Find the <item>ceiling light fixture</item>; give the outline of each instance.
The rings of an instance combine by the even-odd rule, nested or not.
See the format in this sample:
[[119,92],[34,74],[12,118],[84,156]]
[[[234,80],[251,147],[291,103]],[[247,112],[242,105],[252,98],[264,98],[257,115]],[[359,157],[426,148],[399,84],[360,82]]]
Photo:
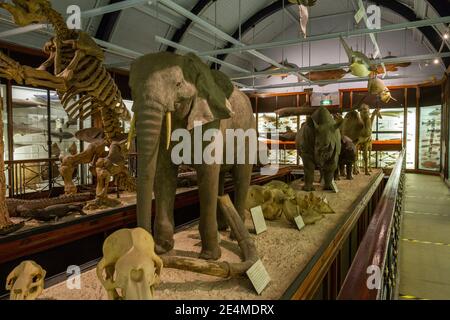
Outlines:
[[437,58],[436,59],[435,58],[433,62],[435,63],[433,64],[439,64],[440,60]]

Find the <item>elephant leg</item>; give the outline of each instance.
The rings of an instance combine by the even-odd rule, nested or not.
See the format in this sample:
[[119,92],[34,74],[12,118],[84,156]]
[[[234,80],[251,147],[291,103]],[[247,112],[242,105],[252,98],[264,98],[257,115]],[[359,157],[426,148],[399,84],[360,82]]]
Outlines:
[[204,165],[197,166],[198,183],[200,203],[200,217],[199,228],[202,244],[202,250],[200,254],[200,258],[208,260],[215,260],[219,259],[221,255],[221,251],[219,246],[217,216],[217,207],[219,183],[220,165],[216,164]]
[[172,250],[174,246],[174,241],[173,237],[174,233],[174,205],[177,183],[178,166],[174,165],[171,160],[169,151],[165,150],[165,146],[161,147],[161,143],[156,168],[154,190],[156,211],[154,224],[155,244],[155,249],[156,253],[161,254]]
[[[224,216],[222,212],[218,209],[217,212],[217,218],[218,226],[218,230],[223,231],[227,230],[228,226],[228,225]],[[224,195],[224,191],[225,177],[226,173],[224,172],[220,172],[219,178],[219,182],[218,193],[220,196]]]
[[313,191],[315,190],[313,186],[314,178],[315,165],[314,162],[308,159],[303,159],[304,164],[305,184],[303,189],[306,191]]
[[247,195],[251,180],[252,165],[244,164],[242,165],[236,165],[233,169],[232,174],[233,172],[233,177],[235,190],[234,199],[234,205],[237,211],[243,222],[245,222],[245,207]]

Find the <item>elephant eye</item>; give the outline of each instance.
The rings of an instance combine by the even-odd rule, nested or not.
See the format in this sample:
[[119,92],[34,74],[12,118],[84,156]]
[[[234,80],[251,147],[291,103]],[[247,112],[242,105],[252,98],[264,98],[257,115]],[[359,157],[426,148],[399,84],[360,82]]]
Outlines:
[[177,88],[181,87],[182,83],[183,82],[177,82],[176,85]]

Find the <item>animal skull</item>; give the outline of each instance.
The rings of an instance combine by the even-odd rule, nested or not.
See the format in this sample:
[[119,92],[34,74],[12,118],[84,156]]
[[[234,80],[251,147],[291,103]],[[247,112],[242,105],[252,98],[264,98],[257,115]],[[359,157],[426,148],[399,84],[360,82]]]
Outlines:
[[46,272],[43,268],[33,261],[28,260],[21,263],[8,275],[6,284],[6,288],[10,293],[10,300],[33,300],[37,298],[42,292],[44,288],[44,280]]
[[160,276],[163,265],[162,260],[154,253],[154,241],[152,237],[148,232],[141,228],[133,229],[122,229],[115,232],[106,239],[103,245],[103,254],[104,256],[97,266],[97,275],[107,292],[110,299],[115,300],[149,300],[153,298],[154,288],[160,281]]
[[12,0],[13,4],[4,3],[0,3],[0,7],[9,11],[13,15],[14,21],[17,25],[21,26],[25,26],[29,25],[33,23],[46,23],[48,18],[47,14],[51,7],[51,3],[47,0]]

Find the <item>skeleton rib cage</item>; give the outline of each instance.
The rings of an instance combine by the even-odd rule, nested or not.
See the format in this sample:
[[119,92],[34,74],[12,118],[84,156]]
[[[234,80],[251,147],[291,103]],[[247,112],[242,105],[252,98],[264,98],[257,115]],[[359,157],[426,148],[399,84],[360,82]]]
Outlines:
[[[121,94],[114,80],[104,66],[101,60],[93,56],[86,56],[80,60],[76,68],[73,77],[69,82],[70,84],[69,88],[66,92],[58,91],[62,104],[70,119],[81,119],[83,121],[99,111],[101,115],[106,137],[109,141],[113,140],[124,132],[119,119],[129,120],[130,115],[122,100]],[[68,63],[64,56],[61,59],[62,64]],[[80,99],[74,101],[78,95]]]

